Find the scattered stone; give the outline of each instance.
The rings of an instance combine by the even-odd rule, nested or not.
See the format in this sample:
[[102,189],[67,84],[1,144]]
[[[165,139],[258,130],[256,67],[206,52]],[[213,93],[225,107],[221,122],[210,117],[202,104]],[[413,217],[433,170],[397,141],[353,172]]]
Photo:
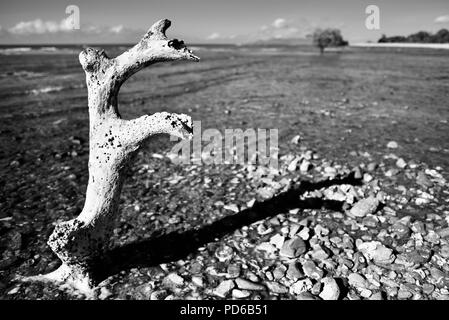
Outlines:
[[192,280],[192,283],[199,287],[203,287],[204,286],[204,282],[202,277],[198,276],[193,276],[191,280]]
[[413,293],[408,290],[403,286],[402,285],[399,289],[398,294],[398,299],[408,299],[412,297],[413,295]]
[[363,242],[358,246],[358,250],[361,251],[368,260],[372,260],[376,263],[383,264],[390,264],[394,261],[395,257],[392,250],[388,248],[378,241],[371,241],[369,242]]
[[323,286],[323,290],[322,291],[319,295],[323,300],[338,300],[338,298],[340,294],[340,290],[337,283],[334,278],[329,277],[325,277],[327,278],[322,279]]
[[424,285],[423,283],[422,289],[424,293],[430,295],[435,290],[435,286],[431,284],[425,283]]
[[278,265],[273,271],[273,275],[275,280],[279,280],[283,278],[285,276],[287,269],[284,265]]
[[309,161],[305,160],[303,160],[300,165],[300,171],[304,173],[309,171],[312,167],[312,165]]
[[315,296],[309,292],[303,292],[297,295],[297,300],[319,300],[318,297]]
[[281,249],[283,246],[285,241],[285,237],[280,234],[277,234],[270,238],[270,243],[276,247],[277,249]]
[[382,292],[378,291],[376,292],[374,292],[369,299],[370,300],[383,300]]
[[358,167],[355,167],[353,171],[354,177],[356,179],[362,179],[363,177],[363,173],[360,167],[356,166]]
[[282,256],[289,258],[293,258],[298,257],[302,254],[306,252],[307,249],[304,240],[298,237],[295,237],[295,238],[285,241],[281,249],[280,254]]
[[394,149],[398,148],[398,143],[394,141],[391,141],[387,143],[387,148]]
[[232,297],[238,299],[243,299],[248,298],[251,294],[251,292],[246,290],[233,289],[232,292]]
[[101,300],[104,300],[111,296],[112,296],[112,292],[108,289],[105,287],[101,287],[99,296],[97,297]]
[[368,214],[373,214],[377,209],[379,205],[379,200],[376,198],[372,196],[368,197],[359,201],[351,208],[350,213],[356,217],[364,217]]
[[167,291],[163,290],[158,290],[151,292],[150,296],[150,300],[164,300],[168,295]]
[[237,278],[235,281],[236,284],[239,289],[245,290],[256,291],[263,290],[266,288],[262,285],[242,278]]
[[306,276],[310,278],[315,279],[317,280],[322,278],[323,274],[323,271],[319,268],[317,267],[313,261],[307,260],[309,261],[305,261],[302,265],[302,268]]
[[294,144],[299,144],[300,142],[301,136],[299,135],[294,136],[291,140],[291,143]]
[[308,291],[312,289],[313,285],[310,279],[307,278],[303,280],[299,280],[290,286],[290,293],[298,295],[304,292]]
[[275,282],[267,281],[266,284],[270,292],[272,292],[278,294],[284,294],[289,292],[288,288],[283,285],[278,283],[279,282]]
[[226,298],[226,297],[229,293],[235,286],[234,281],[232,280],[226,280],[224,281],[223,281],[214,289],[213,294],[222,298]]
[[288,278],[292,280],[297,280],[304,277],[304,273],[298,267],[296,262],[293,262],[289,264],[286,275],[287,277]]
[[227,277],[230,278],[235,278],[239,276],[241,271],[241,269],[239,265],[233,264],[229,264],[227,268]]
[[234,253],[232,248],[228,246],[225,245],[220,247],[216,250],[215,255],[218,259],[220,262],[224,262],[228,261],[232,258]]
[[301,229],[300,232],[297,233],[297,237],[298,236],[305,241],[307,241],[310,237],[310,229],[307,227],[305,227]]
[[400,222],[397,222],[392,226],[391,231],[396,237],[401,239],[402,238],[409,237],[411,229],[404,224]]
[[418,185],[419,185],[425,189],[427,189],[433,186],[433,182],[429,179],[425,173],[421,171],[417,175],[416,181]]
[[315,260],[317,260],[321,261],[326,259],[330,256],[329,255],[326,251],[319,247],[320,248],[317,248],[310,253],[312,258]]
[[296,171],[296,170],[298,166],[298,162],[302,159],[299,157],[297,157],[291,161],[287,168],[288,171],[292,172]]
[[443,245],[440,249],[440,252],[439,252],[441,256],[447,259],[449,258],[449,245],[445,244],[447,245]]
[[367,167],[367,171],[372,172],[376,170],[378,165],[376,164],[378,163],[372,162],[368,164]]
[[399,158],[396,162],[396,166],[402,169],[404,169],[407,165],[407,164],[403,158]]
[[181,286],[184,284],[184,280],[182,277],[175,273],[171,273],[164,278],[164,282],[168,284],[168,285]]
[[358,273],[351,273],[348,277],[349,284],[354,287],[357,288],[366,288],[367,284],[367,282],[365,278],[361,275]]

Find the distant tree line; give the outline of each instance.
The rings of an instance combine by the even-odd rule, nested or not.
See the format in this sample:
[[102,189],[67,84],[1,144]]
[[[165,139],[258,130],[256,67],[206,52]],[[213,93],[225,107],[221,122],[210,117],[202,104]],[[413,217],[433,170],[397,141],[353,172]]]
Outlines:
[[341,34],[341,31],[337,29],[333,29],[327,28],[329,29],[318,29],[314,31],[313,36],[313,42],[320,50],[321,54],[325,53],[324,52],[325,48],[330,47],[348,46],[348,41],[344,40]]
[[412,34],[408,36],[397,36],[387,37],[384,35],[377,41],[380,43],[449,43],[449,31],[446,29],[442,29],[434,34],[424,31],[420,31],[416,33]]

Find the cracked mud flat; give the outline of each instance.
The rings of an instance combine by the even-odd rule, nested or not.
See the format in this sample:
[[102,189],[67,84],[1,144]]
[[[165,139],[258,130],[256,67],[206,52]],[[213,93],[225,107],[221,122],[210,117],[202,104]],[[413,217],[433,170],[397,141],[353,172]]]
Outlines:
[[[115,249],[108,253],[109,263],[99,276],[98,299],[449,299],[449,208],[448,199],[449,132],[448,123],[449,73],[444,67],[449,61],[444,52],[429,50],[402,51],[353,49],[342,53],[329,53],[321,57],[311,51],[297,53],[291,48],[282,48],[277,52],[230,47],[223,50],[200,48],[201,64],[180,64],[154,66],[130,79],[123,88],[120,97],[121,109],[125,118],[161,111],[189,113],[193,119],[202,121],[202,128],[279,128],[279,171],[245,165],[183,166],[173,164],[169,157],[168,137],[156,138],[138,157],[122,193],[121,216],[115,232]],[[0,82],[2,100],[0,104],[0,251],[0,294],[3,299],[84,299],[48,285],[16,283],[12,279],[17,275],[29,275],[53,271],[59,263],[46,244],[55,222],[71,219],[81,211],[87,179],[88,125],[84,77],[75,55],[36,57],[0,56]],[[30,74],[12,73],[18,65]],[[59,85],[66,89],[46,92],[41,88],[54,88]],[[56,69],[54,61],[65,67]]]

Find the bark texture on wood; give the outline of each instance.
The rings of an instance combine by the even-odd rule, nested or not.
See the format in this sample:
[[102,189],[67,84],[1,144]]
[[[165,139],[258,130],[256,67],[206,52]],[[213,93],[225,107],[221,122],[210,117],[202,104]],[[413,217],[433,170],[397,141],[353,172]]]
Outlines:
[[124,173],[133,158],[148,138],[155,134],[164,133],[184,138],[190,138],[193,131],[191,118],[187,115],[162,112],[130,120],[121,119],[117,103],[117,95],[122,84],[133,74],[146,67],[158,62],[181,60],[200,61],[180,40],[169,40],[164,33],[170,25],[170,21],[165,19],[156,22],[136,45],[116,58],[109,58],[104,51],[88,48],[82,51],[78,57],[85,72],[88,91],[88,103],[90,126],[89,178],[84,208],[77,218],[57,224],[47,243],[62,261],[62,265],[52,273],[35,277],[33,279],[42,280],[58,281],[71,285],[81,291],[87,292],[94,286],[90,275],[91,262],[109,247],[118,211],[119,198],[124,180]]

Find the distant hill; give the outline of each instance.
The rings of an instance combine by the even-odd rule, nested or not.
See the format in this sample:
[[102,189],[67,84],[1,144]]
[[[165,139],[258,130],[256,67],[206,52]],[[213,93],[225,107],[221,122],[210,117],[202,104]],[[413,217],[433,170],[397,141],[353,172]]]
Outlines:
[[449,31],[446,29],[442,29],[434,34],[424,31],[420,31],[416,33],[412,34],[408,36],[398,36],[386,37],[384,34],[378,41],[378,43],[449,43]]

